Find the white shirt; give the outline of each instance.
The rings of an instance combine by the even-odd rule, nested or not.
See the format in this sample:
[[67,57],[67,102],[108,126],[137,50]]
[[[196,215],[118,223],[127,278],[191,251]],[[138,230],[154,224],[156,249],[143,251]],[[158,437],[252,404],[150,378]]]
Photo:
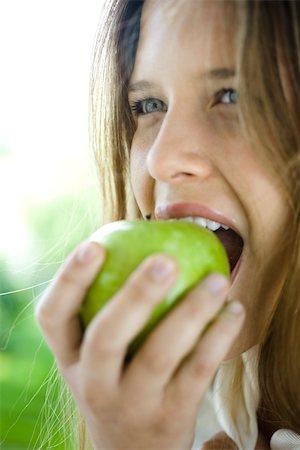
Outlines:
[[[236,444],[240,450],[255,450],[258,434],[258,429],[256,413],[259,402],[259,393],[257,377],[258,348],[254,347],[238,357],[222,364],[216,375],[210,391],[208,392],[203,401],[198,415],[194,441],[192,450],[197,450],[201,449],[202,444],[220,431],[224,431]],[[281,429],[275,432],[272,437],[270,443],[271,450],[300,450],[300,436],[291,430]]]

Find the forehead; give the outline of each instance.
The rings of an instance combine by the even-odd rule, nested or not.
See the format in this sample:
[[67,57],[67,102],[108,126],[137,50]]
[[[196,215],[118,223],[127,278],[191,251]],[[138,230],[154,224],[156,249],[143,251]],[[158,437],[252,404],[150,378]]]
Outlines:
[[232,66],[234,61],[234,17],[233,8],[229,7],[230,2],[218,0],[146,0],[142,12],[141,27],[134,72],[138,76],[137,69],[155,68],[159,64],[160,68],[173,66],[174,70],[187,69],[192,74],[199,75],[199,70],[204,71],[217,66]]

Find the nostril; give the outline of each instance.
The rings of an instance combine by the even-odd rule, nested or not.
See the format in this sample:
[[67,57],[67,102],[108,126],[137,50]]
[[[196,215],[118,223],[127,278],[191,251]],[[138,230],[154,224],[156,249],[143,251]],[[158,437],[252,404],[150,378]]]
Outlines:
[[171,176],[172,179],[182,178],[186,178],[195,177],[195,174],[187,172],[180,172],[178,173],[177,173]]

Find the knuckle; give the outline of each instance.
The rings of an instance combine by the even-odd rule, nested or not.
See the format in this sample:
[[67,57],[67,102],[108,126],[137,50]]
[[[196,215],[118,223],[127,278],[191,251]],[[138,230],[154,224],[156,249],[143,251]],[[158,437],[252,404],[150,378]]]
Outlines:
[[83,289],[83,285],[85,277],[85,266],[79,263],[77,259],[73,255],[72,254],[63,265],[59,271],[54,281],[54,286],[69,286],[76,285],[76,288]]
[[197,295],[191,293],[191,294],[186,297],[186,313],[190,319],[197,320],[199,317],[203,319],[208,320],[212,318],[219,310],[223,302],[223,299],[213,299],[206,297],[201,296]]
[[147,277],[139,274],[134,274],[134,276],[128,280],[126,288],[127,292],[127,295],[130,295],[131,302],[135,302],[140,305],[144,304],[146,300],[153,296],[153,287],[149,283]]
[[70,263],[68,263],[61,271],[59,275],[58,281],[62,284],[67,285],[75,283],[78,279],[78,276],[76,276],[74,268],[74,264]]
[[83,341],[82,346],[84,348],[90,348],[97,349],[97,353],[103,348],[103,344],[102,333],[101,329],[98,328],[100,327],[94,327],[92,323],[87,329],[85,332]]
[[105,404],[105,395],[103,391],[99,391],[98,380],[96,374],[94,374],[82,372],[78,380],[77,386],[77,390],[78,396],[87,409],[93,413],[98,414],[102,408],[106,403],[109,404],[108,400]]
[[222,320],[218,323],[218,327],[217,328],[219,337],[221,338],[220,341],[221,342],[224,340],[226,342],[234,337],[236,330],[236,328],[229,325],[232,325]]
[[162,434],[172,436],[175,434],[180,434],[184,428],[183,421],[181,416],[169,410],[165,410],[160,414],[159,414],[154,426],[156,434]]
[[87,329],[84,335],[82,346],[82,354],[86,351],[91,352],[91,351],[99,358],[103,359],[103,361],[108,359],[115,358],[120,352],[116,340],[109,340],[105,337],[106,335],[105,329],[98,324],[94,327],[92,323]]
[[237,323],[232,323],[231,317],[229,321],[227,317],[221,317],[221,318],[217,324],[217,328],[216,330],[219,337],[219,341],[224,343],[224,345],[231,343],[231,342],[236,336],[240,329],[240,324],[236,322]]
[[148,288],[148,286],[155,286],[158,284],[156,281],[155,277],[153,275],[154,261],[157,259],[152,255],[143,261],[141,265],[138,268],[132,275],[130,279],[135,287],[136,283],[138,286],[136,287],[140,287],[144,288],[145,284]]
[[63,322],[63,316],[60,314],[58,314],[53,303],[52,304],[52,299],[47,296],[40,301],[37,305],[34,312],[34,316],[36,321],[44,332],[48,332],[51,333],[55,330],[62,326]]
[[136,276],[134,276],[128,280],[127,287],[127,288],[130,292],[132,300],[139,300],[144,297],[146,293],[145,290],[145,286],[142,280]]
[[144,425],[145,427],[150,424],[147,421],[146,417],[142,417],[134,407],[128,406],[130,405],[129,403],[125,405],[125,404],[121,402],[118,406],[118,409],[119,423],[123,429],[128,430],[132,429],[133,427],[138,428],[143,428]]
[[52,322],[51,315],[51,311],[48,306],[46,299],[42,299],[37,305],[34,312],[34,316],[37,322],[40,326],[43,329],[47,329],[51,327]]
[[141,364],[142,364],[146,367],[149,372],[155,375],[164,372],[169,366],[169,361],[166,354],[159,349],[154,349],[150,348],[152,349],[146,349],[145,351],[141,352],[140,358]]
[[196,361],[192,368],[192,375],[195,377],[208,377],[212,375],[215,369],[215,365],[213,361],[209,359],[202,359],[197,361]]
[[85,405],[85,409],[86,408],[99,419],[100,418],[105,419],[106,417],[111,419],[111,416],[115,416],[116,419],[118,415],[122,413],[122,409],[119,407],[119,403],[115,396],[107,392],[103,389],[99,389],[98,379],[96,375],[93,377],[86,378],[82,378],[78,384],[77,382],[76,390],[78,398],[80,398],[80,402]]
[[186,315],[187,315],[189,319],[193,319],[195,320],[200,316],[202,316],[205,312],[207,308],[207,306],[205,302],[201,302],[198,298],[195,298],[187,297],[186,308]]
[[99,406],[99,397],[97,394],[97,388],[94,383],[85,381],[87,382],[85,382],[81,383],[81,390],[80,395],[84,403],[88,406],[91,411],[94,411],[98,410]]
[[142,264],[128,279],[125,286],[126,292],[131,297],[132,301],[136,301],[138,304],[142,304],[141,300],[154,302],[159,299],[159,297],[163,295],[166,288],[165,283],[158,283],[155,279],[151,274],[153,267],[153,261],[154,257],[148,257]]

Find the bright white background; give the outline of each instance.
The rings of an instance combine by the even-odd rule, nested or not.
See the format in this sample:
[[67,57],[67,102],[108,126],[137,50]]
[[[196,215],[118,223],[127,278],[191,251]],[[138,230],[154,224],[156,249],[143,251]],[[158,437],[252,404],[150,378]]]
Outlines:
[[89,188],[94,183],[90,153],[88,146],[88,93],[89,75],[92,51],[102,0],[0,0],[0,198],[1,204],[0,231],[0,253],[15,260],[27,251],[27,232],[23,219],[24,210],[31,204],[37,206],[67,192],[74,192]]

